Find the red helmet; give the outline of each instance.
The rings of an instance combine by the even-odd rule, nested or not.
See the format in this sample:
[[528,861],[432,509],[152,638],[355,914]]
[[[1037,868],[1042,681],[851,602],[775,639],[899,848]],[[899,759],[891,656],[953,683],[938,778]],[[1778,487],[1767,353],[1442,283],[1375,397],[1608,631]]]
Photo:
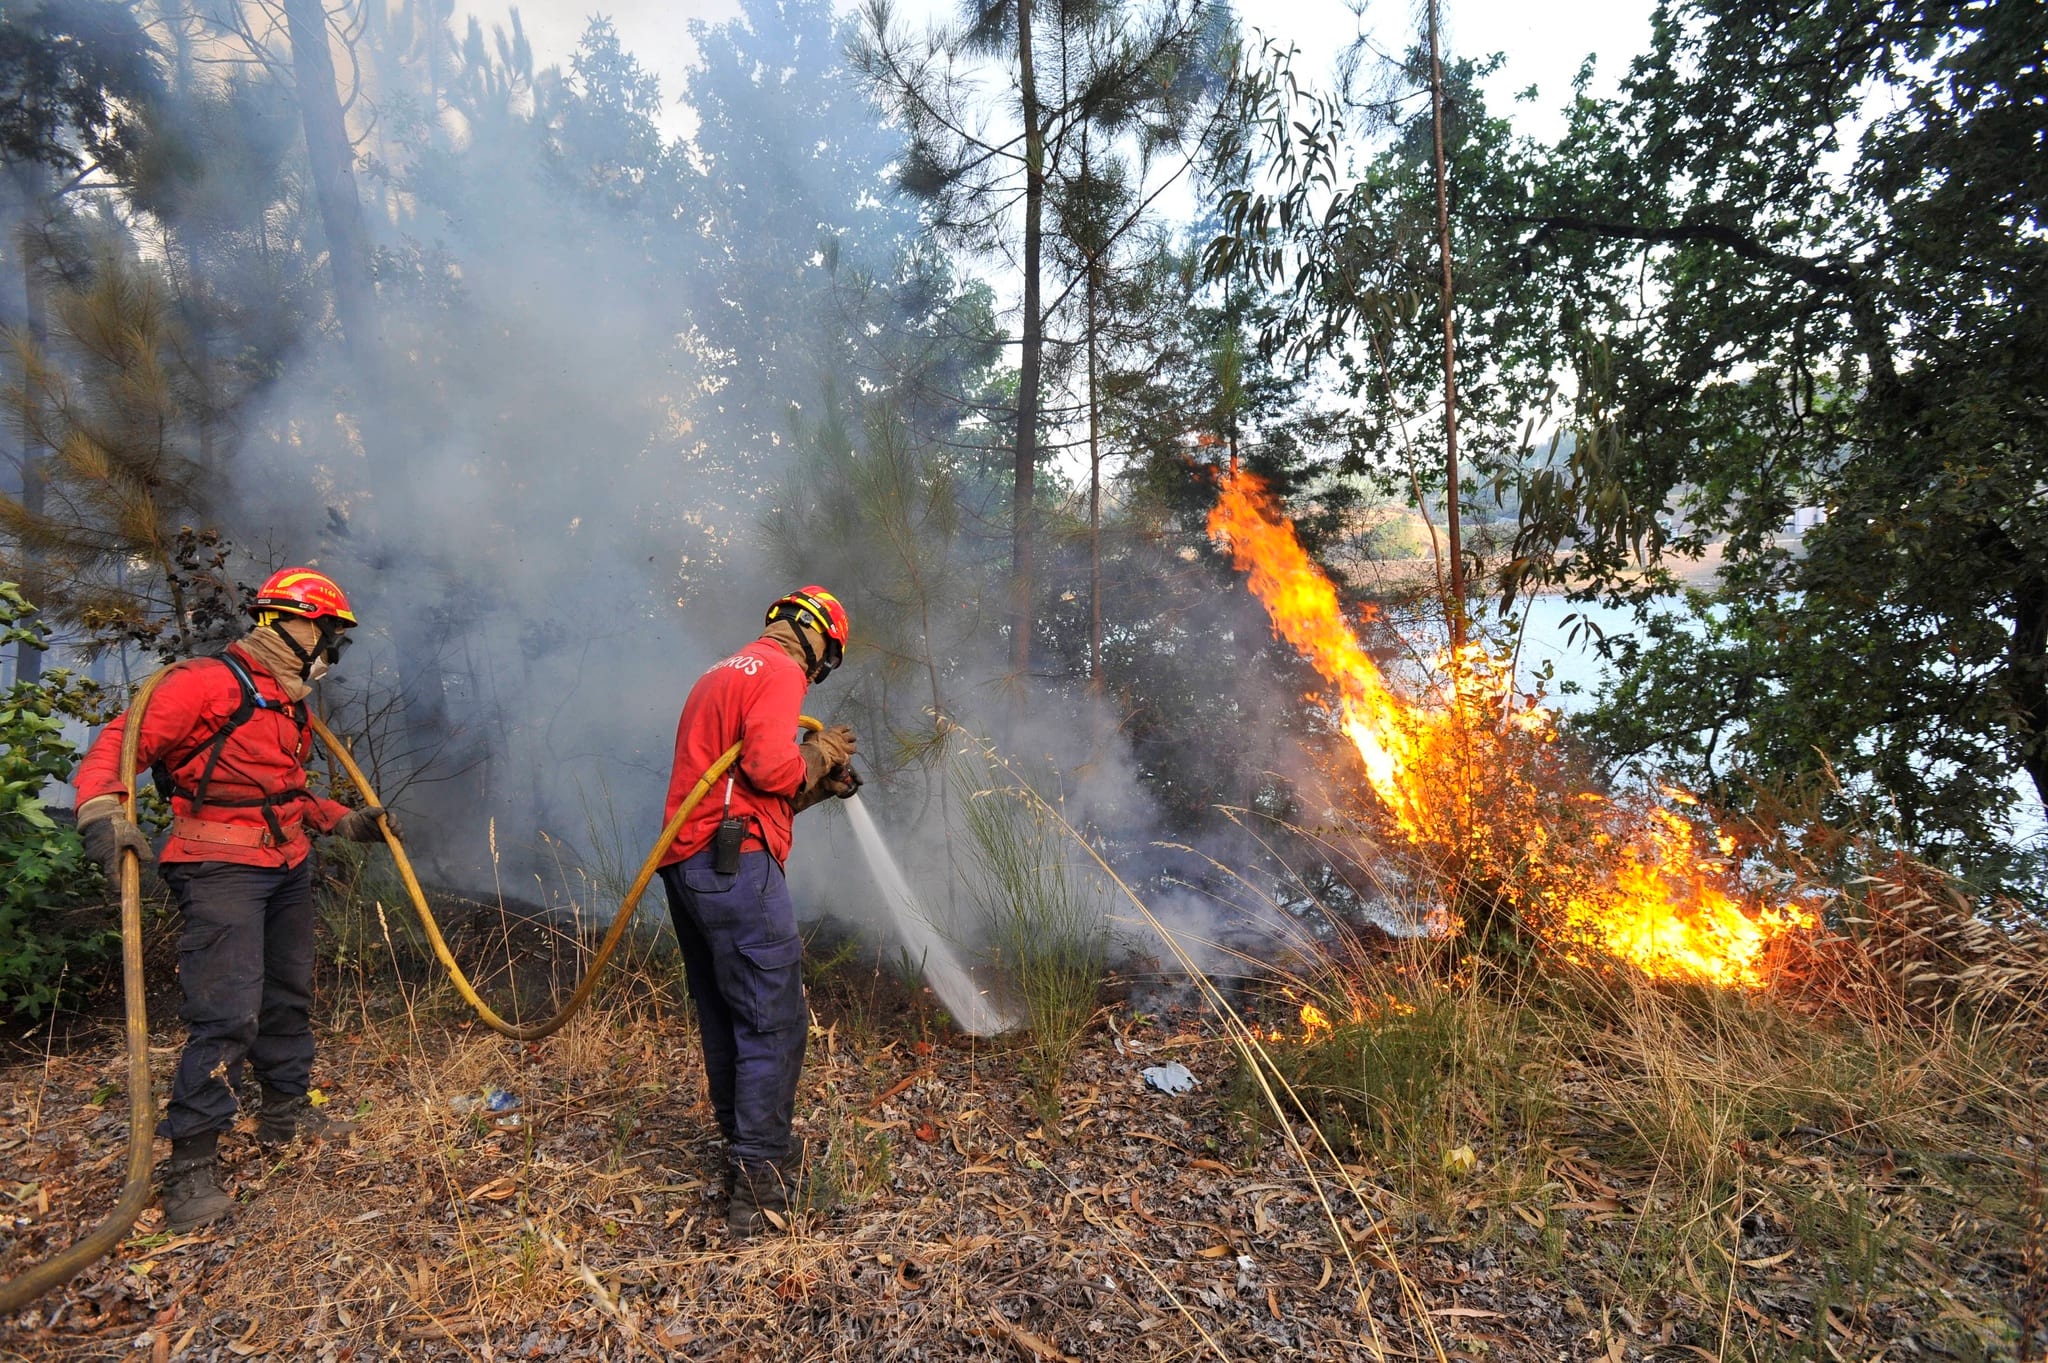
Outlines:
[[280,570],[269,577],[259,589],[250,607],[251,613],[261,620],[269,611],[315,621],[328,618],[336,619],[347,627],[355,627],[357,621],[342,590],[330,577],[309,568],[295,567]]
[[848,614],[838,599],[823,587],[814,584],[803,587],[778,599],[768,610],[765,623],[788,620],[807,626],[821,634],[827,642],[823,663],[826,670],[836,668],[842,660],[844,649],[849,640]]

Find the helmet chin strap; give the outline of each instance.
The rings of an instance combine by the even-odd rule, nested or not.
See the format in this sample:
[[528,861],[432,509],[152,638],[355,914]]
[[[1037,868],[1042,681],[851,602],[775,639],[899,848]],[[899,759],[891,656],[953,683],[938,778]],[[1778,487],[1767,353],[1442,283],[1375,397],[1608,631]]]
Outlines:
[[283,617],[270,621],[270,626],[283,641],[295,659],[299,659],[299,677],[302,683],[313,669],[313,663],[319,660],[319,652],[307,653],[291,635],[291,630],[287,630]]
[[819,657],[810,642],[808,627],[800,621],[792,621],[797,640],[804,653],[806,675],[812,684],[822,683],[829,675],[832,669]]
[[300,646],[296,640],[285,627],[286,622],[282,617],[271,622],[271,629],[282,638],[301,664],[299,676],[301,680],[312,681],[312,672],[323,651],[317,646],[310,652]]

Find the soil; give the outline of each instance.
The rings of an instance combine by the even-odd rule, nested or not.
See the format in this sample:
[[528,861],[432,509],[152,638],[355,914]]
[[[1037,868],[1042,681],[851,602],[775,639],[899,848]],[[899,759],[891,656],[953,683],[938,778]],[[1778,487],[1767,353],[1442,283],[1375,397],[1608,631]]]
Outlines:
[[[1560,1144],[1540,1191],[1483,1184],[1424,1205],[1397,1197],[1389,1169],[1364,1162],[1306,1169],[1280,1132],[1251,1121],[1229,1042],[1155,981],[1121,981],[1057,1091],[1034,1092],[1017,1045],[952,1034],[931,997],[821,933],[809,955],[838,964],[819,982],[798,1120],[842,1204],[750,1244],[726,1242],[719,1159],[689,1016],[655,956],[612,982],[587,1014],[550,1042],[520,1046],[483,1031],[431,977],[333,973],[324,981],[316,1080],[325,1105],[360,1122],[351,1138],[262,1155],[246,1117],[223,1147],[238,1211],[231,1222],[174,1238],[153,1206],[116,1252],[0,1326],[0,1357],[42,1360],[427,1359],[1130,1359],[1231,1358],[1535,1360],[1734,1356],[1718,1346],[1747,1339],[1740,1356],[1868,1357],[1920,1351],[1945,1311],[1996,1311],[1998,1264],[1979,1254],[1968,1270],[1911,1268],[1913,1305],[1833,1303],[1809,1290],[1824,1266],[1797,1238],[1762,1224],[1745,1243],[1737,1312],[1676,1276],[1632,1311],[1612,1285],[1658,1218],[1658,1175]],[[0,1069],[0,1275],[10,1275],[80,1235],[116,1196],[128,1123],[118,1028],[105,1016],[74,1023],[72,1045]],[[551,932],[472,922],[459,949],[499,948],[501,976],[565,982],[579,954]],[[1745,1151],[1754,1161],[1804,1160],[1905,1197],[1924,1177],[1884,1150],[1867,1157],[1795,1138]],[[1179,1097],[1149,1087],[1141,1071],[1178,1060],[1200,1083]],[[160,1008],[151,1050],[161,1089],[179,1038]],[[494,1114],[473,1104],[495,1087],[518,1096],[517,1109]]]

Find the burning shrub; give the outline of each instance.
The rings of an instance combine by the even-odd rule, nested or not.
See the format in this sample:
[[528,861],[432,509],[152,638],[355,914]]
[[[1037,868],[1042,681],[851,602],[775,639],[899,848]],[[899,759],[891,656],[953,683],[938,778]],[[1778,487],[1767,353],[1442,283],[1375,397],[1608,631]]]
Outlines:
[[1684,792],[1664,791],[1668,804],[1596,790],[1561,745],[1550,712],[1513,690],[1511,669],[1476,644],[1436,659],[1410,687],[1395,684],[1346,620],[1335,584],[1309,557],[1263,483],[1250,473],[1226,476],[1209,522],[1271,617],[1274,631],[1300,651],[1334,689],[1324,701],[1358,755],[1381,822],[1422,862],[1465,929],[1483,940],[1501,926],[1536,937],[1568,961],[1622,961],[1650,977],[1752,987],[1763,984],[1768,948],[1779,937],[1814,926],[1815,916],[1797,904],[1747,904],[1734,885],[1733,841],[1718,834]]

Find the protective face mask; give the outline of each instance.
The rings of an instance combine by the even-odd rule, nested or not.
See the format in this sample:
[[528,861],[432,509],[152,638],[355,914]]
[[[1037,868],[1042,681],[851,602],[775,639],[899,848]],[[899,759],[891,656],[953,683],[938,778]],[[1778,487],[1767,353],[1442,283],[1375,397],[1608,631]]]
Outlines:
[[330,669],[330,664],[324,654],[315,658],[305,673],[305,680],[309,683],[315,683],[322,679]]

